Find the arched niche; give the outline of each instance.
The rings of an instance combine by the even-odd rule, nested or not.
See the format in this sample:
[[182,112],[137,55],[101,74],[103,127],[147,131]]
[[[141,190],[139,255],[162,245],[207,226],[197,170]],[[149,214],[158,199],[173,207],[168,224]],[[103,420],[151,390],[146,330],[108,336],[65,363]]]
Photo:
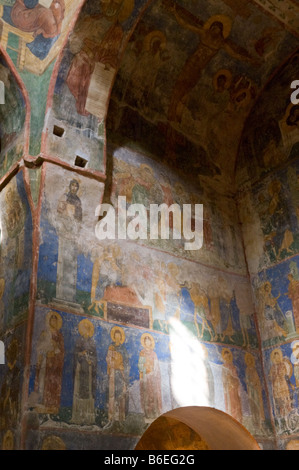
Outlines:
[[196,407],[192,406],[188,407],[177,408],[162,415],[152,423],[143,435],[134,450],[260,450],[259,445],[250,433],[239,423],[229,415],[217,409],[208,407]]

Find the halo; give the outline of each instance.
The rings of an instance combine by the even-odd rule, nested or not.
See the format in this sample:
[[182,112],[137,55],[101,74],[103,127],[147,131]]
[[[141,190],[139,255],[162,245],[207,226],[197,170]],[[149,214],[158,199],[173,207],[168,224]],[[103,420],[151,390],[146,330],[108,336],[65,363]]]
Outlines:
[[214,76],[213,81],[213,85],[216,90],[218,89],[217,83],[218,77],[222,75],[226,77],[227,81],[227,82],[224,87],[225,90],[229,89],[230,86],[232,81],[232,74],[229,70],[225,69],[220,69]]
[[65,450],[66,448],[66,446],[64,442],[60,437],[52,435],[48,436],[43,440],[42,446],[42,450]]
[[155,345],[155,343],[154,339],[151,334],[147,333],[144,333],[141,337],[140,341],[142,346],[145,348],[146,348],[145,341],[146,338],[149,338],[151,341],[150,349],[154,349]]
[[293,342],[292,341],[291,346],[293,351],[298,348],[299,348],[299,341],[297,340]]
[[203,27],[206,31],[210,28],[212,24],[216,22],[220,22],[223,26],[223,37],[226,39],[229,35],[231,31],[232,25],[232,21],[228,16],[222,15],[214,15],[207,20]]
[[164,44],[166,43],[166,37],[162,31],[156,30],[155,30],[146,35],[146,36],[144,39],[144,49],[148,51],[149,50],[151,49],[153,42],[156,38],[159,39],[160,39],[161,43]]
[[92,337],[94,333],[94,326],[88,319],[85,319],[81,320],[78,326],[78,329],[81,336],[83,336],[86,331],[88,333],[88,337]]
[[62,326],[62,319],[60,315],[56,312],[51,310],[51,311],[48,312],[46,316],[46,321],[49,326],[50,324],[50,319],[53,315],[56,318],[58,323],[57,330],[60,330]]
[[114,340],[114,336],[116,332],[119,332],[121,336],[121,338],[120,343],[123,344],[125,340],[125,334],[122,328],[117,326],[114,326],[111,330],[110,335],[113,342]]

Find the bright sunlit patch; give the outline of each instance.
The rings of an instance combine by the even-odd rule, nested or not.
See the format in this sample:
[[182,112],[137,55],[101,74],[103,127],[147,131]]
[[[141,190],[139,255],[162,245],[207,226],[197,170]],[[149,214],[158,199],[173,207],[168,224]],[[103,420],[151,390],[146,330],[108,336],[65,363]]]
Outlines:
[[207,353],[205,346],[200,343],[188,330],[181,322],[176,319],[171,319],[170,324],[171,330],[170,335],[171,365],[172,369],[171,378],[172,392],[176,401],[179,406],[210,406],[209,395],[209,381],[206,367]]

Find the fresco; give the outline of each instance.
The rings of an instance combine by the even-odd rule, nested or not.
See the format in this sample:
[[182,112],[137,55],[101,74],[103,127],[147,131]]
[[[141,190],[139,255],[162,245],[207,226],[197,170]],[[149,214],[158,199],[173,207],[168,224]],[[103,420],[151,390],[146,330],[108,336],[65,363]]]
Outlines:
[[[257,316],[257,327],[260,334],[267,385],[270,397],[272,418],[279,440],[279,448],[292,450],[296,448],[298,432],[297,413],[298,404],[297,391],[298,293],[298,160],[297,156],[298,136],[296,121],[296,107],[290,101],[287,83],[298,68],[298,53],[295,53],[265,88],[264,92],[253,108],[241,142],[237,174],[240,185],[238,201],[246,252],[252,283]],[[275,103],[268,101],[275,95]]]
[[[131,37],[113,88],[107,122],[109,140],[121,143],[161,161],[196,181],[208,180],[220,182],[228,188],[233,181],[234,164],[238,151],[238,135],[242,135],[244,122],[265,82],[262,77],[267,75],[283,57],[292,52],[292,45],[299,44],[296,39],[281,29],[271,17],[253,5],[241,5],[226,1],[227,6],[200,2],[176,2],[165,0],[151,5],[133,33]],[[242,29],[248,33],[248,40],[241,43],[237,39],[243,35],[237,33]],[[255,19],[255,33],[250,35],[249,18]],[[256,30],[258,23],[261,29]]]
[[[109,158],[113,157],[113,178],[110,199],[117,211],[118,197],[125,196],[127,205],[141,203],[149,210],[151,204],[166,204],[170,206],[177,203],[182,209],[183,204],[192,204],[192,212],[195,204],[203,204],[203,247],[199,250],[189,251],[185,249],[183,236],[180,240],[174,238],[174,221],[170,222],[170,239],[164,240],[159,236],[158,240],[151,239],[149,234],[147,239],[138,242],[188,259],[228,270],[232,270],[241,274],[246,274],[246,268],[243,249],[241,242],[241,234],[237,227],[236,220],[236,207],[234,202],[230,197],[220,199],[214,189],[207,185],[184,184],[184,179],[172,172],[167,171],[164,165],[156,163],[136,152],[121,150],[114,150],[113,146],[108,148]],[[193,211],[191,225],[193,231],[195,228]]]
[[[296,113],[297,106],[293,105],[290,101],[290,85],[297,70],[299,57],[297,52],[291,56],[284,66],[270,82],[266,86],[262,96],[256,103],[251,112],[248,121],[248,126],[242,137],[239,156],[237,173],[239,181],[241,185],[250,179],[252,183],[258,180],[273,170],[280,164],[290,162],[296,158],[298,150],[298,141],[299,137]],[[257,129],[257,123],[262,118],[263,124]],[[273,103],[273,96],[275,96],[275,103]]]
[[[234,274],[217,271],[211,262],[209,267],[182,256],[173,258],[172,253],[178,254],[171,244],[167,252],[167,245],[158,250],[153,250],[151,246],[125,240],[98,240],[95,234],[95,209],[101,200],[103,192],[103,184],[82,179],[76,175],[62,170],[53,172],[54,167],[50,166],[46,176],[41,219],[41,238],[38,277],[38,302],[44,305],[50,305],[96,316],[109,321],[119,321],[124,323],[167,333],[172,319],[179,318],[194,335],[208,341],[218,341],[232,344],[257,346],[254,312],[249,286],[246,274]],[[52,191],[53,177],[57,183],[58,174],[64,186],[60,193]],[[147,184],[139,178],[138,184]],[[149,171],[147,166],[141,171]]]
[[[47,151],[51,154],[56,154],[73,164],[77,155],[86,160],[89,168],[104,172],[105,166],[104,146],[105,142],[105,131],[103,123],[106,116],[110,93],[118,65],[121,52],[131,28],[146,1],[123,0],[118,2],[105,1],[93,2],[86,2],[79,18],[66,46],[59,70],[54,93],[53,105],[48,117],[48,123],[50,131],[47,137]],[[59,139],[52,133],[53,125],[61,126],[65,132],[64,137]]]
[[[81,270],[80,260],[84,261],[84,251],[80,248],[85,246],[87,252],[90,248],[85,240],[95,239],[94,230],[96,221],[95,210],[100,203],[103,195],[103,184],[93,180],[87,180],[74,173],[61,169],[57,175],[55,166],[49,165],[44,196],[42,222],[43,230],[40,249],[40,265],[48,264],[45,274],[47,280],[54,280],[54,288],[47,287],[47,294],[59,305],[67,305],[71,308],[76,309],[80,307],[77,296],[77,287],[80,282],[86,283],[85,269]],[[54,193],[51,188],[59,176],[61,183],[61,190]],[[85,199],[88,191],[88,204],[83,204]],[[78,273],[82,274],[78,280]],[[45,276],[40,276],[41,281]]]
[[6,364],[0,368],[0,413],[1,417],[0,422],[0,448],[9,450],[18,449],[20,442],[20,430],[21,408],[22,387],[24,364],[24,339],[25,331],[24,324],[22,324],[3,335],[1,332],[1,338],[4,340],[6,353]]
[[[296,440],[299,428],[298,413],[298,339],[276,347],[267,349],[264,353],[265,363],[267,364],[266,377],[269,386],[272,408],[276,427],[279,437],[287,436],[291,435],[293,440]],[[291,451],[291,443],[289,446]]]
[[79,1],[62,0],[1,0],[0,5],[0,13],[2,29],[0,42],[12,59],[19,70],[27,70],[34,74],[42,74],[51,61],[56,57],[66,34],[69,23],[75,11],[79,4]]
[[[211,260],[209,266],[176,254],[172,246],[169,251],[126,240],[98,240],[95,235],[95,210],[103,195],[103,184],[49,164],[44,173],[39,264],[38,268],[37,301],[33,342],[37,346],[32,352],[28,408],[34,427],[28,430],[27,447],[41,446],[55,427],[55,439],[46,445],[64,448],[87,448],[97,441],[104,448],[112,448],[115,436],[120,432],[123,437],[117,448],[132,448],[149,424],[163,413],[178,406],[202,404],[219,408],[234,417],[263,440],[271,435],[271,424],[259,360],[255,313],[247,275],[217,269]],[[112,185],[112,202],[119,193],[127,195],[129,201],[140,198],[163,196],[183,201],[182,184],[177,186],[171,181],[160,186],[160,178],[152,176],[154,171],[159,175],[159,166],[148,166],[139,156],[139,161],[125,152],[115,160],[115,178]],[[78,427],[87,429],[88,438],[70,443]],[[62,190],[52,192],[54,182]]]
[[23,177],[23,173],[21,170],[1,192],[0,197],[0,201],[1,213],[0,217],[1,225],[1,249],[0,253],[1,263],[1,300],[0,331],[4,331],[26,316],[28,311],[29,293],[31,274],[32,258],[32,223],[31,214],[24,185]]
[[[163,413],[178,406],[203,405],[217,408],[233,416],[267,447],[276,428],[280,447],[295,448],[298,431],[297,416],[298,280],[298,200],[296,151],[298,138],[295,107],[287,104],[279,82],[288,83],[298,64],[297,54],[265,90],[265,100],[256,100],[267,78],[298,44],[298,40],[274,19],[280,12],[267,13],[253,2],[155,1],[142,16],[147,2],[135,0],[87,2],[64,50],[54,90],[53,102],[47,98],[56,58],[79,3],[66,0],[9,0],[0,2],[3,27],[1,41],[22,76],[32,106],[29,153],[51,159],[56,164],[44,163],[38,171],[33,168],[20,171],[1,191],[0,338],[6,342],[9,361],[0,374],[0,442],[3,449],[17,448],[24,436],[26,449],[132,449],[149,424]],[[185,251],[181,240],[98,241],[95,232],[97,206],[101,203],[105,188],[115,207],[118,196],[126,196],[128,204],[140,202],[147,207],[152,203],[204,204],[204,248],[194,253]],[[25,119],[24,102],[3,61],[3,75],[12,92],[7,101],[13,112],[3,116],[1,170],[3,176],[25,151],[17,136],[22,136]],[[23,328],[28,316],[29,300],[33,316],[33,296],[29,299],[33,225],[26,192],[30,187],[39,219],[38,264],[34,320],[29,369],[29,388],[21,399],[23,359]],[[234,201],[234,174],[238,140],[248,115],[249,130],[243,136],[237,174],[240,192]],[[112,169],[110,188],[105,187],[101,173],[106,172],[106,156]],[[18,432],[20,403],[25,407],[23,435]],[[246,252],[245,259],[238,215],[239,207]],[[277,97],[270,116],[270,93]],[[292,32],[293,24],[286,18],[287,29]],[[109,92],[112,96],[106,124]],[[290,4],[280,2],[280,11]],[[251,276],[252,292],[247,267]]]
[[[69,448],[76,446],[76,430],[84,428],[89,438],[80,439],[81,443],[78,448],[87,448],[94,432],[97,436],[92,439],[100,439],[104,447],[113,445],[113,438],[110,442],[109,437],[121,432],[124,437],[117,449],[142,435],[147,426],[163,413],[173,408],[174,404],[184,405],[183,396],[177,389],[176,370],[180,366],[177,360],[180,350],[176,337],[112,322],[107,322],[97,317],[74,314],[38,306],[35,317],[34,336],[37,346],[32,352],[28,411],[32,423],[37,422],[35,429],[38,435],[34,439],[36,445],[42,446],[42,436],[55,428],[56,436],[63,432],[65,448],[72,435],[75,442]],[[243,351],[239,348],[228,348],[205,343],[201,346],[206,350],[207,361],[203,363],[206,371],[202,377],[192,379],[198,388],[206,376],[210,396],[206,398],[218,408],[230,414],[262,437],[268,436],[270,424],[265,405],[265,393],[256,354]],[[193,390],[193,402],[198,404],[204,398]],[[33,436],[31,429],[26,438],[29,446]],[[63,445],[58,438],[52,445]]]
[[298,191],[298,162],[296,161],[282,170],[274,172],[270,175],[264,178],[252,188],[244,189],[239,198],[240,216],[244,235],[246,242],[246,249],[248,256],[250,270],[253,274],[265,267],[272,265],[298,253],[298,211],[297,207]]
[[0,106],[1,127],[0,130],[1,147],[0,158],[0,179],[8,171],[13,164],[21,158],[24,146],[24,128],[26,111],[24,97],[16,81],[2,55],[0,58],[0,80],[4,83],[5,97],[5,103]]
[[274,345],[298,337],[298,307],[297,303],[298,289],[298,256],[290,258],[290,259],[268,269],[253,278],[254,293],[257,305],[259,324],[264,347]]

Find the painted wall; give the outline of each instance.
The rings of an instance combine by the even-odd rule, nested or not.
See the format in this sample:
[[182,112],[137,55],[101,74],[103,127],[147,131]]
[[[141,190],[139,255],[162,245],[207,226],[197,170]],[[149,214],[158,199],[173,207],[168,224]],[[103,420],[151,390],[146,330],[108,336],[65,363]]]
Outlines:
[[[36,307],[33,333],[28,402],[32,420],[38,424],[32,435],[30,431],[26,441],[27,448],[41,448],[45,439],[53,435],[63,441],[65,448],[133,448],[149,424],[162,413],[179,406],[202,405],[215,407],[228,413],[246,426],[259,440],[267,442],[272,433],[262,368],[260,363],[254,311],[239,232],[236,223],[236,208],[232,200],[221,199],[213,192],[194,189],[164,167],[137,153],[111,144],[109,154],[114,163],[111,200],[116,209],[119,195],[127,196],[127,205],[137,201],[145,204],[175,201],[182,204],[191,200],[204,202],[205,212],[204,247],[198,252],[185,252],[181,240],[98,240],[95,232],[96,222],[95,211],[103,195],[104,184],[50,164],[44,165],[42,173],[42,197]],[[76,182],[74,192],[71,197],[71,182]]]
[[1,260],[0,293],[0,336],[5,346],[5,364],[0,367],[0,438],[2,448],[19,448],[21,435],[20,428],[21,416],[22,389],[24,369],[26,324],[28,317],[30,287],[32,267],[32,220],[30,207],[28,201],[24,179],[23,171],[20,171],[0,193],[0,202],[1,212],[0,219],[1,235],[0,256]]
[[[297,359],[298,333],[298,228],[298,129],[296,115],[296,106],[290,104],[289,81],[298,62],[298,54],[295,54],[268,85],[250,116],[241,147],[240,162],[238,173],[240,182],[239,207],[244,236],[245,250],[248,261],[257,312],[258,324],[261,340],[265,377],[271,401],[271,409],[280,448],[291,448],[298,437],[299,426],[297,416],[298,404]],[[260,122],[263,115],[263,126],[258,126],[256,122]],[[289,436],[293,437],[288,445]],[[275,95],[275,107],[272,103]]]
[[[220,190],[219,172],[208,157],[223,149],[218,165],[228,162],[230,141],[223,142],[214,139],[228,112],[232,121],[247,114],[231,100],[239,79],[245,80],[250,104],[259,74],[249,77],[241,59],[236,70],[241,74],[230,78],[231,94],[225,89],[211,110],[214,126],[203,152],[200,143],[206,137],[195,133],[208,130],[207,120],[203,127],[193,108],[183,107],[183,125],[191,124],[197,138],[196,145],[174,132],[167,144],[175,144],[175,165],[157,163],[164,152],[163,127],[152,109],[143,111],[145,94],[164,88],[163,99],[150,102],[160,106],[160,114],[167,120],[163,105],[172,103],[168,82],[164,84],[167,50],[153,58],[146,48],[153,38],[165,45],[165,37],[155,25],[154,35],[149,36],[151,20],[158,11],[155,7],[133,37],[128,49],[136,59],[153,59],[162,81],[146,83],[148,89],[136,87],[145,70],[125,70],[116,84],[108,120],[108,149],[104,121],[107,101],[123,48],[146,2],[121,1],[115,11],[87,1],[79,21],[59,59],[54,63],[79,3],[58,1],[65,10],[57,24],[58,30],[48,34],[43,29],[33,41],[25,34],[24,25],[11,24],[8,16],[19,2],[1,2],[1,14],[11,31],[9,45],[0,39],[27,88],[26,103],[32,104],[29,134],[22,138],[23,126],[29,124],[24,115],[22,102],[13,111],[22,145],[21,154],[40,156],[36,169],[30,160],[2,184],[0,194],[1,226],[0,333],[5,344],[8,360],[0,375],[1,448],[52,449],[132,449],[152,421],[162,413],[179,406],[208,405],[228,413],[242,423],[266,449],[274,446],[274,426],[282,448],[296,445],[297,425],[292,393],[296,391],[297,363],[295,352],[296,329],[297,243],[296,147],[297,131],[286,122],[285,94],[278,94],[273,123],[282,121],[282,140],[275,141],[272,122],[268,122],[269,133],[256,138],[255,122],[260,123],[273,89],[265,92],[265,101],[254,112],[242,145],[238,173],[240,192],[237,202]],[[99,241],[94,230],[98,220],[95,213],[106,189],[103,176],[108,159],[112,169],[109,198],[116,208],[117,196],[127,196],[127,203],[202,203],[204,207],[204,246],[197,252],[186,251],[181,240]],[[270,41],[276,44],[275,59],[265,74],[295,45],[288,33],[270,31]],[[204,96],[207,107],[215,90],[215,79],[222,66],[220,53],[216,61],[204,70]],[[194,186],[181,175],[190,163],[188,157],[199,154],[202,160],[201,173]],[[206,4],[205,10],[190,0],[192,15],[202,25],[219,12],[218,5]],[[241,29],[250,13],[245,5],[238,10],[225,0],[225,12],[234,13],[235,27]],[[175,44],[173,31],[179,31],[169,2],[163,2],[163,23],[171,25],[170,44]],[[276,151],[284,154],[288,167],[269,173],[268,168]],[[25,40],[25,64],[14,53],[16,37]],[[120,89],[129,94],[123,114],[113,109],[120,104]],[[251,12],[260,26],[260,38],[264,39],[262,28],[265,16],[260,10]],[[3,169],[3,176],[19,158],[15,148]],[[96,106],[96,91],[106,84],[101,108]],[[182,54],[171,70],[179,71],[187,58]],[[33,1],[30,8],[37,14],[31,33],[39,22],[39,10]],[[253,149],[253,160],[247,166],[248,148]],[[190,45],[194,36],[188,32],[184,37]],[[12,80],[13,96],[21,92]],[[76,157],[85,160],[86,166],[77,165]],[[53,131],[55,126],[62,127],[63,135]],[[242,234],[239,225],[238,208],[243,228]],[[266,26],[273,26],[274,20],[266,20]],[[263,348],[263,362],[260,355],[260,342]],[[251,275],[252,287],[249,281],[247,266]],[[283,386],[283,398],[277,395]],[[223,25],[228,26],[226,15]]]

